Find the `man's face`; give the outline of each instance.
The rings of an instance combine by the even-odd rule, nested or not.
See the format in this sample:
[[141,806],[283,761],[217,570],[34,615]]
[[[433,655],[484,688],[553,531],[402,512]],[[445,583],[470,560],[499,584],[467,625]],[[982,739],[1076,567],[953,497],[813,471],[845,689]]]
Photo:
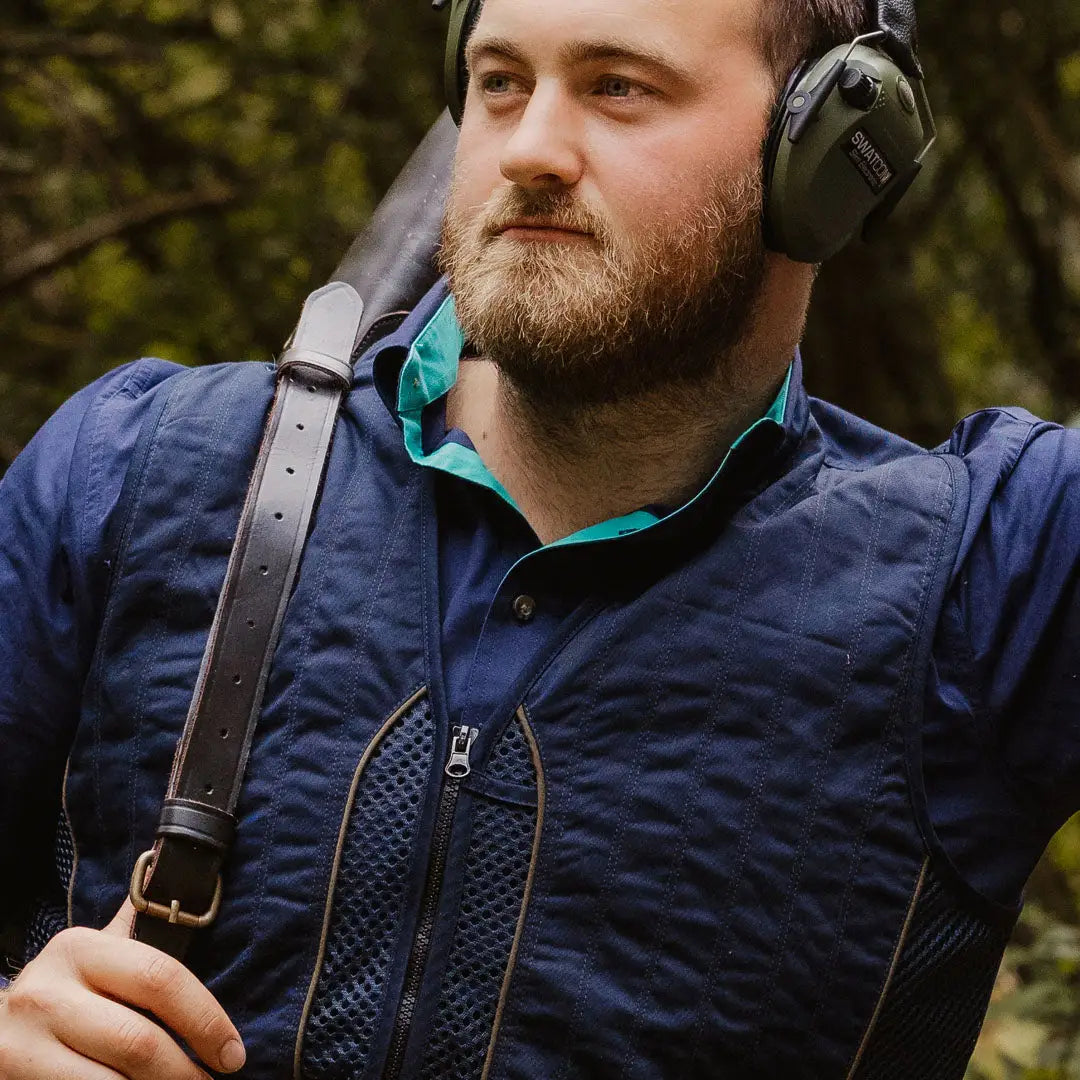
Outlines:
[[476,347],[534,400],[570,406],[616,400],[675,381],[699,381],[714,374],[746,330],[763,276],[764,254],[760,233],[760,152],[773,90],[756,42],[756,0],[488,0],[469,44],[470,81],[444,230],[442,257],[464,330]]

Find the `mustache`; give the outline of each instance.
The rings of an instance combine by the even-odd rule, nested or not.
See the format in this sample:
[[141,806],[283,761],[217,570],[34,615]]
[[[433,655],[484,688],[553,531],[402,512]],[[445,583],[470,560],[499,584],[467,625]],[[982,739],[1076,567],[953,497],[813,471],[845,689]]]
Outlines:
[[481,215],[480,230],[485,239],[492,239],[514,222],[523,218],[540,219],[554,227],[590,233],[602,241],[607,240],[609,231],[606,221],[596,212],[566,191],[537,192],[518,187],[505,189],[496,196]]

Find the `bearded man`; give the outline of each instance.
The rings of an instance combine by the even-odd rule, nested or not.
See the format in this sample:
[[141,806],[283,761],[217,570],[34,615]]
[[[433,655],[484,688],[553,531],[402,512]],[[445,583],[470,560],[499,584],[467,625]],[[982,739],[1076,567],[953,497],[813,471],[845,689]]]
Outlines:
[[[798,350],[815,269],[765,243],[763,149],[778,100],[790,142],[834,89],[868,114],[878,98],[915,117],[917,62],[884,16],[853,0],[488,0],[462,40],[468,85],[440,255],[444,279],[356,362],[263,697],[214,918],[192,938],[185,965],[149,944],[125,898],[138,852],[148,850],[191,698],[211,692],[199,677],[274,382],[263,364],[182,369],[148,359],[109,374],[64,405],[8,472],[0,505],[0,864],[6,879],[0,915],[27,925],[19,973],[0,999],[0,1074],[11,1080],[190,1080],[207,1068],[260,1078],[452,1080],[961,1077],[1029,874],[1052,832],[1080,805],[1077,655],[1078,436],[1013,409],[973,415],[931,453],[804,394]],[[895,178],[890,152],[861,130],[844,151],[852,182],[877,189]],[[855,37],[875,25],[900,67],[883,82],[852,62]],[[193,912],[168,895],[138,917],[169,934]],[[788,73],[839,44],[841,59],[785,95]],[[236,610],[236,631],[258,633],[261,613]],[[211,734],[231,747],[240,736],[227,719]]]

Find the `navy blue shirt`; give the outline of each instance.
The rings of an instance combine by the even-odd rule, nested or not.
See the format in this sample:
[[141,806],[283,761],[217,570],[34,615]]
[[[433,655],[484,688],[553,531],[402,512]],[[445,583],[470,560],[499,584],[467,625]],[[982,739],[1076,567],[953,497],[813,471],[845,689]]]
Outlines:
[[[1001,411],[989,410],[968,418],[954,430],[949,448],[966,462],[971,482],[971,502],[965,532],[935,640],[924,721],[924,773],[931,815],[946,852],[963,878],[989,897],[999,897],[1030,849],[1030,837],[1047,835],[1080,806],[1080,607],[1077,584],[1080,512],[1080,434],[1011,409],[1022,424],[1001,425]],[[57,683],[81,684],[93,649],[95,627],[71,568],[90,564],[115,506],[136,435],[165,364],[142,360],[106,375],[67,402],[20,455],[0,484],[0,748],[8,724],[32,725],[35,714],[49,709]],[[464,724],[496,696],[502,698],[531,655],[559,631],[572,602],[528,572],[538,539],[460,432],[445,430],[443,404],[461,347],[455,321],[445,319],[432,329],[431,356],[419,349],[396,371],[398,384],[380,389],[401,420],[406,447],[421,465],[437,469],[444,675],[451,716]],[[666,513],[652,506],[558,542],[571,547],[648,528]],[[779,396],[761,423],[789,430],[796,407],[806,408],[798,356]]]
[[[539,598],[520,584],[529,556],[542,546],[507,492],[486,467],[464,431],[446,426],[446,394],[455,382],[465,341],[455,316],[452,297],[447,297],[412,345],[401,368],[375,366],[381,395],[402,422],[405,444],[414,461],[439,473],[436,485],[445,691],[451,723],[466,724],[495,707],[534,655],[557,633],[562,622],[579,600],[550,589]],[[678,509],[650,506],[578,531],[556,543],[567,546],[617,538],[648,528]],[[791,369],[761,423],[780,426],[788,397]]]

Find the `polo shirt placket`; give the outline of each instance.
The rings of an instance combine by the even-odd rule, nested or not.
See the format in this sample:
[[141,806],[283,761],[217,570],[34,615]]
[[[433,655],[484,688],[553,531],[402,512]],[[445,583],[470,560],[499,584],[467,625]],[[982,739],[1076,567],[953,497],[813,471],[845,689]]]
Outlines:
[[[550,644],[583,595],[563,573],[548,571],[551,550],[612,545],[675,518],[683,508],[716,488],[730,451],[698,496],[674,510],[658,506],[647,507],[592,525],[547,545],[541,545],[508,492],[490,472],[464,430],[446,427],[446,396],[456,381],[466,338],[455,316],[453,296],[447,296],[409,349],[396,384],[396,407],[406,450],[416,464],[440,473],[436,480],[443,666],[448,712],[452,725],[482,726],[486,719],[512,711],[517,703],[509,692],[540,651]],[[756,427],[782,426],[791,378],[791,366],[767,413],[733,443],[734,451]]]

